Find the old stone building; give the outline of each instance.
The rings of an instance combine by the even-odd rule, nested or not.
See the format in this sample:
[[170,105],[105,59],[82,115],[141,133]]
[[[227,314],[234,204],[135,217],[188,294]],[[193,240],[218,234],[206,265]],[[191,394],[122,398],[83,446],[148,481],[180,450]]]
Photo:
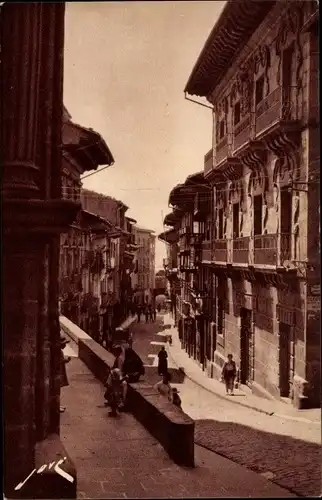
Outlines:
[[153,231],[136,226],[133,227],[137,246],[137,250],[134,261],[135,265],[135,274],[132,280],[133,288],[142,290],[143,291],[153,290],[155,286],[155,236]]
[[[74,322],[88,331],[98,332],[100,290],[101,274],[103,267],[104,253],[109,252],[110,242],[106,235],[110,232],[112,224],[92,214],[86,210],[81,210],[69,230],[60,236],[60,305],[62,314],[66,316]],[[115,162],[108,147],[103,139],[97,132],[74,123],[65,107],[63,118],[63,130],[62,137],[63,141],[62,178],[62,195],[64,199],[70,199],[80,202],[81,196],[81,175],[88,171],[95,170],[101,165],[111,165]],[[98,258],[97,237],[103,234],[106,240],[100,266],[98,264]]]
[[[128,303],[131,299],[132,295],[132,275],[134,271],[133,263],[136,250],[136,244],[133,226],[137,221],[125,215],[129,207],[128,207],[121,201],[110,196],[97,193],[86,189],[81,189],[81,200],[83,208],[111,223],[113,227],[110,243],[111,253],[115,259],[113,267],[109,276],[104,279],[106,283],[103,287],[104,296],[100,303],[104,305],[109,293],[113,290],[113,300],[119,304],[117,316],[119,316],[119,324],[125,319],[128,313]],[[107,283],[108,277],[112,278],[112,283]]]
[[316,402],[319,395],[319,311],[318,303],[320,257],[317,249],[319,237],[318,204],[319,170],[317,86],[318,44],[313,2],[246,2],[240,3],[229,2],[212,32],[185,89],[190,94],[205,96],[214,107],[214,141],[211,160],[205,163],[205,176],[214,188],[214,204],[211,263],[216,279],[215,355],[214,366],[219,371],[228,352],[232,352],[240,364],[240,381],[256,390],[279,397],[291,397],[299,406]]
[[[318,65],[317,6],[315,2],[246,2],[228,2],[210,35],[193,70],[185,89],[187,94],[205,97],[213,107],[213,147],[205,157],[204,175],[211,188],[211,233],[202,244],[199,284],[204,291],[207,306],[202,305],[209,318],[204,334],[206,347],[204,364],[210,375],[218,377],[227,354],[232,353],[239,366],[239,381],[264,396],[291,399],[300,408],[320,403],[320,319],[319,186],[319,114],[317,93],[318,85],[317,73]],[[191,227],[192,212],[181,206],[185,223]],[[180,209],[180,186],[169,197]],[[191,350],[195,341],[184,338],[186,348]],[[181,267],[186,268],[187,257],[181,257]],[[195,279],[190,277],[190,287]]]

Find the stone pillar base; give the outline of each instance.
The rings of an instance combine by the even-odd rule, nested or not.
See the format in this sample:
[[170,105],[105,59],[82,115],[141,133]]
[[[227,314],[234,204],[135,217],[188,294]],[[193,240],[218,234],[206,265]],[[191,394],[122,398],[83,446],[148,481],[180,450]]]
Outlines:
[[[55,499],[75,499],[77,496],[77,478],[75,466],[66,452],[64,447],[61,442],[58,435],[52,435],[36,445],[35,456],[35,471],[19,490],[6,493],[7,498],[32,499],[42,499],[46,498]],[[26,478],[21,478],[21,482],[24,482]],[[32,467],[29,473],[32,474]]]

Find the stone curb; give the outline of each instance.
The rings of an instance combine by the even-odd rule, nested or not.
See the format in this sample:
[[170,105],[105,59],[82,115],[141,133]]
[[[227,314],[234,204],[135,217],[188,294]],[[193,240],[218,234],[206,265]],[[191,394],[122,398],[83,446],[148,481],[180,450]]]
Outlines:
[[[186,371],[184,367],[181,367],[184,371],[186,377],[200,387],[215,395],[221,399],[232,402],[233,403],[258,412],[259,413],[265,414],[269,416],[275,416],[279,418],[295,421],[316,425],[321,425],[321,422],[312,421],[303,417],[299,417],[286,415],[279,413],[271,412],[262,409],[255,406],[243,403],[233,398],[229,398],[211,389],[197,380],[191,375]],[[181,368],[171,351],[171,347],[167,343],[167,350],[173,362],[179,369]]]

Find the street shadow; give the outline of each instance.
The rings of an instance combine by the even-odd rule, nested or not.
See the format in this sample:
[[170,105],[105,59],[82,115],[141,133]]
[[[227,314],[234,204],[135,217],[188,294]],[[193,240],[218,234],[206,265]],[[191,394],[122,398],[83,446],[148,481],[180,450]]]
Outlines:
[[294,438],[290,436],[275,434],[232,422],[224,422],[211,419],[204,419],[195,421],[195,443],[246,467],[258,473],[269,473],[271,481],[285,488],[299,496],[313,496],[318,497],[321,493],[321,462],[322,456],[321,445]]

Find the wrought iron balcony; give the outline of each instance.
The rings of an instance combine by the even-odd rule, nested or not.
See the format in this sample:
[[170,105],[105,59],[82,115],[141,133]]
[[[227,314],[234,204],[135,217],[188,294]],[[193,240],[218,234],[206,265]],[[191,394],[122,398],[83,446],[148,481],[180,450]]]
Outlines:
[[204,173],[206,174],[210,172],[213,168],[214,164],[214,160],[213,149],[212,149],[205,155],[204,160]]
[[227,262],[228,258],[228,250],[227,252],[228,241],[225,239],[222,239],[218,240],[214,240],[213,259],[211,259],[215,262]]
[[249,251],[250,237],[240,237],[242,238],[237,238],[233,240],[233,262],[236,263],[247,264],[249,261]]
[[278,248],[277,247],[277,234],[267,234],[263,235],[254,235],[254,265],[277,265]]

